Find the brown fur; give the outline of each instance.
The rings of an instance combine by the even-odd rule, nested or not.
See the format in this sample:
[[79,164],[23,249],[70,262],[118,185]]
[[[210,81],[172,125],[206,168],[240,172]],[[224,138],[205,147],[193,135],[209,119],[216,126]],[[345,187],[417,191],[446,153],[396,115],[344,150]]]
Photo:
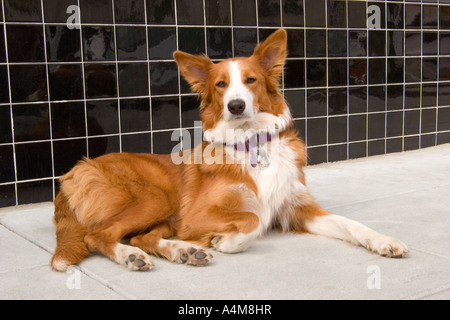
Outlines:
[[[106,155],[95,159],[83,159],[74,168],[61,178],[61,190],[55,201],[55,222],[57,226],[57,246],[51,265],[56,270],[64,270],[68,265],[77,264],[93,250],[99,251],[114,260],[116,247],[121,239],[129,237],[131,246],[138,247],[146,252],[177,261],[172,249],[177,243],[171,243],[161,247],[160,241],[171,237],[207,248],[219,238],[239,233],[247,234],[258,228],[259,220],[256,214],[242,210],[244,199],[238,190],[227,188],[231,185],[245,185],[247,189],[258,195],[257,185],[240,164],[173,164],[170,155],[136,154],[123,153]],[[280,29],[254,50],[254,55],[249,58],[237,58],[244,62],[243,77],[253,77],[257,82],[247,85],[256,99],[255,104],[259,111],[280,115],[287,107],[278,89],[286,52],[286,33]],[[185,77],[202,99],[201,115],[205,129],[213,128],[221,118],[223,107],[222,103],[223,89],[216,87],[216,82],[229,80],[223,63],[214,64],[205,56],[196,57],[177,51],[174,55]],[[290,223],[292,231],[305,232],[304,221],[328,213],[310,200],[310,205],[296,209]],[[294,130],[289,129],[281,133],[297,156],[296,163],[300,172],[300,181],[305,184],[302,168],[306,163],[305,147]],[[224,158],[224,151],[216,149],[208,156]],[[206,142],[197,147],[204,151],[210,146]],[[190,157],[194,163],[194,152]]]

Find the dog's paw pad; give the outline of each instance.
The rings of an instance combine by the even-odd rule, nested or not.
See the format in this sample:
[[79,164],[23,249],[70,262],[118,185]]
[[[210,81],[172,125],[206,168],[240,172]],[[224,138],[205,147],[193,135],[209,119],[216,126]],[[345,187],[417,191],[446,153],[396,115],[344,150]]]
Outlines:
[[126,260],[126,264],[129,269],[133,271],[149,271],[153,265],[154,265],[152,260],[147,256],[145,256],[141,254],[130,254]]
[[213,256],[207,251],[203,249],[192,247],[191,247],[187,249],[180,249],[178,261],[180,263],[191,265],[199,266],[203,266],[210,262],[212,260]]

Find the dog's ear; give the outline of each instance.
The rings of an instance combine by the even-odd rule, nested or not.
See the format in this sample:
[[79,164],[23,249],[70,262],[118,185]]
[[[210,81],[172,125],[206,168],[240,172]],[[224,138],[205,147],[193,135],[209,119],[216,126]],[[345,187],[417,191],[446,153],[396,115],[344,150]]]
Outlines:
[[213,64],[209,58],[205,55],[201,56],[196,56],[180,51],[176,51],[173,55],[184,77],[189,83],[194,91],[201,93],[204,91],[209,74],[210,69]]
[[257,46],[254,51],[253,56],[258,60],[260,64],[263,68],[270,76],[278,81],[282,74],[283,69],[287,53],[287,34],[285,30],[280,29],[270,35],[265,41]]

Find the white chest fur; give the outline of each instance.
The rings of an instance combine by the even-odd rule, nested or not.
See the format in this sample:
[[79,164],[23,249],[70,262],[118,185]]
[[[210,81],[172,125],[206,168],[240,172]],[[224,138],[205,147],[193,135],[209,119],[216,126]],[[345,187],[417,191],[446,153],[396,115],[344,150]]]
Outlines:
[[241,152],[237,152],[237,158],[241,161],[246,157],[245,167],[252,177],[257,187],[258,191],[257,195],[250,191],[246,192],[244,198],[246,209],[257,214],[260,220],[260,232],[264,233],[277,221],[284,230],[288,230],[290,217],[293,213],[296,207],[306,204],[312,199],[305,185],[301,183],[299,170],[296,164],[296,155],[284,138],[277,138],[267,143],[267,146],[263,146],[267,154],[270,165],[266,168],[256,167],[252,167],[248,160],[248,154]]

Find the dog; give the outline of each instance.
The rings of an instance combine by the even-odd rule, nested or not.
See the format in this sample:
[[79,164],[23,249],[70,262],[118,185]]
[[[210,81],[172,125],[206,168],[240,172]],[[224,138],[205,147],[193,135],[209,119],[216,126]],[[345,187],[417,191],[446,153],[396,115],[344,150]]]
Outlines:
[[253,241],[272,228],[278,228],[284,232],[309,233],[341,239],[388,257],[404,257],[408,252],[407,246],[399,240],[381,234],[355,221],[332,214],[318,205],[307,189],[302,168],[307,164],[305,145],[293,128],[292,116],[279,87],[287,53],[286,32],[281,28],[256,47],[252,56],[228,59],[214,64],[207,56],[195,56],[178,51],[173,55],[184,77],[201,99],[200,110],[204,135],[203,142],[191,150],[166,155],[148,154],[109,154],[93,159],[84,158],[71,170],[60,178],[60,191],[54,202],[57,245],[51,263],[53,270],[64,271],[70,266],[78,264],[94,250],[135,271],[148,271],[154,264],[150,255],[162,257],[177,263],[199,266],[207,265],[213,257],[209,248],[226,253],[244,252]]

